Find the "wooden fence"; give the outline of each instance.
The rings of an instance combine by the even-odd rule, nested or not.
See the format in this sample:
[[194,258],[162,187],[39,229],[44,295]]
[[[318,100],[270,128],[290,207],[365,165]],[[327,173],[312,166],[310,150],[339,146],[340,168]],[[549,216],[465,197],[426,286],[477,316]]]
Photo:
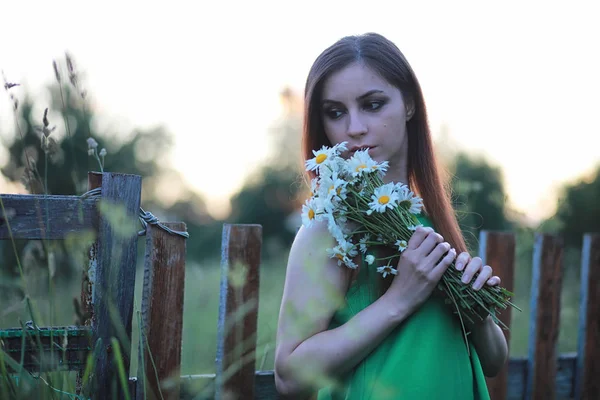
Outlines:
[[[122,355],[122,365],[126,374],[130,367],[134,295],[141,191],[141,176],[111,173],[88,173],[88,194],[83,196],[27,195],[1,195],[0,240],[64,240],[70,236],[93,232],[96,238],[90,249],[82,280],[81,304],[84,320],[81,326],[55,327],[38,327],[33,320],[30,325],[0,331],[3,351],[18,362],[23,358],[23,364],[30,372],[49,371],[78,371],[77,390],[88,389],[95,399],[121,399],[125,397],[118,379],[118,364],[115,356]],[[130,379],[128,390],[133,398],[158,398],[158,388],[160,384],[163,398],[180,398],[180,371],[185,263],[185,237],[169,233],[168,229],[185,233],[186,228],[184,223],[145,223],[146,246],[141,311],[140,366],[144,366],[146,379]],[[89,382],[82,382],[88,356],[93,351],[94,366]]]
[[[155,398],[160,386],[164,399],[201,398],[182,389],[192,382],[205,387],[205,398],[230,399],[277,399],[273,371],[255,371],[262,229],[259,225],[223,225],[220,299],[215,375],[179,376],[180,363],[185,257],[185,240],[148,225],[146,233],[146,252],[143,301],[142,305],[144,338],[141,344],[140,363],[156,365],[156,369],[146,368],[147,379],[130,378],[129,387],[132,398]],[[487,381],[492,400],[517,399],[569,399],[600,400],[600,234],[586,234],[583,238],[578,352],[573,354],[557,354],[563,262],[563,243],[561,237],[539,234],[535,237],[530,307],[529,354],[522,358],[511,358],[498,376]],[[81,371],[87,353],[95,350],[97,387],[94,398],[111,398],[115,373],[111,355],[110,338],[123,336],[122,327],[130,340],[135,264],[135,237],[117,239],[114,230],[97,210],[96,201],[66,196],[2,196],[4,206],[16,210],[11,226],[14,237],[33,239],[49,238],[61,239],[68,233],[92,227],[98,230],[98,239],[90,253],[89,274],[85,275],[82,297],[92,317],[89,328],[42,328],[37,336],[49,346],[53,333],[74,338],[69,343],[69,358],[60,368]],[[512,232],[489,232],[480,234],[481,257],[494,268],[508,289],[513,290],[515,271],[515,237]],[[102,187],[102,199],[123,203],[130,214],[139,208],[140,179],[120,174],[90,174],[90,188]],[[4,337],[2,347],[8,353],[20,351],[22,336],[32,336],[27,328],[16,330]],[[45,206],[51,211],[51,233],[39,229],[40,216],[45,214]],[[32,348],[27,350],[30,370],[39,370],[41,356]],[[118,321],[110,320],[112,315],[103,303],[106,298],[118,311]],[[0,221],[0,239],[8,238],[6,226]],[[500,317],[510,327],[511,313],[508,309]],[[185,226],[181,223],[171,225],[173,229],[184,230]],[[79,210],[80,219],[73,218],[74,210]],[[125,347],[129,342],[123,338],[119,343]]]

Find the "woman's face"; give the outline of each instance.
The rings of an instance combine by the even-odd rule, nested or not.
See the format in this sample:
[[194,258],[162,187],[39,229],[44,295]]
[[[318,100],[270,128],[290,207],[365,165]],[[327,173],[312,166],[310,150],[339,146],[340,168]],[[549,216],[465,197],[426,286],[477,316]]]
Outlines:
[[406,157],[406,107],[399,89],[391,85],[370,68],[360,63],[354,63],[331,75],[324,83],[321,105],[321,112],[325,133],[332,145],[346,141],[349,152],[344,156],[350,156],[353,150],[363,147],[370,147],[369,154],[376,161],[390,161],[390,166],[402,162]]

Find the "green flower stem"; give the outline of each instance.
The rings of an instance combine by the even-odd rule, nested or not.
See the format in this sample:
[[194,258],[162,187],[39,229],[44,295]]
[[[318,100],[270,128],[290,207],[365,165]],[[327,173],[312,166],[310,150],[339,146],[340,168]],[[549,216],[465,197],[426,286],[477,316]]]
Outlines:
[[[402,206],[396,206],[381,213],[375,211],[368,215],[365,210],[370,210],[369,204],[376,188],[384,184],[379,174],[367,174],[360,182],[362,187],[350,184],[346,188],[346,197],[341,202],[343,211],[337,211],[336,217],[343,217],[352,222],[356,223],[360,226],[352,232],[353,236],[357,234],[367,234],[383,239],[379,241],[367,241],[364,245],[384,245],[395,249],[396,240],[403,240],[408,242],[413,233],[407,226],[420,224],[418,218],[407,209]],[[514,294],[503,288],[485,286],[478,290],[473,289],[471,284],[464,284],[461,280],[462,272],[457,270],[453,262],[445,273],[438,287],[449,298],[461,320],[461,324],[465,321],[472,323],[477,320],[484,320],[484,315],[489,314],[495,322],[504,328],[509,329],[497,318],[497,311],[510,306],[521,310],[510,301]],[[376,258],[377,261],[385,261],[400,257],[400,253],[388,257]],[[360,243],[354,246],[359,247]]]

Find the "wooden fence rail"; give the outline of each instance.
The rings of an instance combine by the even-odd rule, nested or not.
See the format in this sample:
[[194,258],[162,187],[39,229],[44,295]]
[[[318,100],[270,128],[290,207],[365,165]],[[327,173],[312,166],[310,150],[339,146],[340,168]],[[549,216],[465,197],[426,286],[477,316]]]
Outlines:
[[[0,239],[64,239],[66,235],[92,229],[98,233],[96,242],[91,249],[82,292],[82,302],[91,317],[85,327],[26,327],[0,330],[3,350],[17,360],[25,342],[26,368],[36,371],[54,369],[82,371],[87,354],[94,351],[96,364],[94,398],[124,398],[124,393],[113,396],[119,389],[110,384],[116,381],[111,338],[117,338],[128,367],[129,363],[132,316],[137,232],[127,228],[134,223],[139,204],[141,179],[131,175],[89,173],[89,189],[101,188],[101,199],[72,196],[30,196],[0,195],[5,211],[0,217]],[[183,299],[185,272],[185,239],[169,234],[150,225],[146,228],[146,246],[141,318],[140,369],[136,377],[130,378],[129,387],[131,398],[159,398],[159,389],[164,399],[212,398],[223,399],[278,399],[272,371],[255,371],[262,229],[259,225],[227,225],[223,228],[220,298],[215,366],[217,374],[188,376],[180,376]],[[563,262],[563,243],[561,237],[539,234],[535,237],[531,288],[529,352],[526,357],[510,359],[498,377],[486,380],[493,400],[518,399],[561,399],[600,400],[600,234],[584,234],[582,253],[578,353],[557,354]],[[513,290],[515,271],[515,238],[514,233],[483,231],[480,240],[480,256],[493,267],[507,289]],[[48,359],[47,351],[68,336],[65,359],[54,364],[40,361]],[[119,224],[100,211],[99,202],[122,211]],[[190,382],[205,388],[204,397],[189,391]],[[502,321],[510,328],[511,312],[507,310],[501,314]],[[166,224],[173,229],[185,231],[184,223]],[[37,353],[40,342],[45,350],[42,354]],[[505,331],[510,346],[510,331]],[[49,220],[52,230],[45,228]]]

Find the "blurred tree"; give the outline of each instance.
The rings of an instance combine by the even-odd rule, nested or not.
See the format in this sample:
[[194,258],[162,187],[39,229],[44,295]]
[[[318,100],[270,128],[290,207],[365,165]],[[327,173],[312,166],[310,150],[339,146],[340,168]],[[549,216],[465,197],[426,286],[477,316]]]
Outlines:
[[[11,181],[23,181],[32,193],[67,194],[80,194],[87,189],[87,172],[100,170],[97,161],[88,155],[87,139],[92,136],[99,144],[98,149],[106,148],[108,155],[105,159],[104,170],[141,175],[143,177],[155,175],[165,169],[160,164],[160,155],[169,152],[172,145],[172,135],[161,127],[145,131],[137,130],[126,136],[128,140],[119,140],[117,134],[94,132],[91,123],[96,116],[90,111],[78,106],[73,91],[63,88],[66,108],[62,108],[58,85],[52,85],[48,89],[52,97],[49,111],[50,128],[56,128],[47,138],[48,148],[44,151],[42,140],[43,114],[33,115],[35,104],[27,96],[18,108],[19,131],[12,135],[1,135],[9,156],[8,161],[0,171]],[[70,128],[68,130],[61,119],[51,120],[52,116],[59,117],[62,113]],[[48,157],[47,186],[46,190],[46,161],[44,157]],[[61,139],[57,137],[60,130],[65,132]],[[5,139],[12,136],[11,140]]]
[[[84,193],[87,189],[87,171],[100,171],[97,159],[89,156],[87,139],[93,137],[98,143],[98,150],[105,148],[108,154],[104,157],[104,171],[141,175],[144,180],[142,188],[142,206],[163,220],[178,221],[183,220],[188,226],[191,236],[190,240],[196,240],[192,233],[205,232],[200,226],[215,224],[208,214],[203,199],[197,194],[191,192],[182,179],[173,179],[180,175],[163,163],[173,144],[172,135],[161,126],[146,130],[135,129],[131,132],[98,132],[94,128],[97,115],[89,105],[87,93],[83,90],[71,58],[67,61],[66,74],[61,74],[59,66],[55,66],[57,81],[47,87],[50,100],[47,115],[37,102],[25,95],[15,111],[18,124],[12,133],[0,132],[0,146],[6,147],[8,159],[0,171],[11,182],[23,182],[30,193],[42,193],[71,195]],[[0,246],[5,246],[4,252],[0,249],[0,272],[14,276],[18,273],[14,251],[5,240]],[[64,277],[69,278],[75,266],[69,267],[70,260],[66,256],[65,248],[60,245],[53,249],[57,258],[56,278]],[[180,192],[182,197],[176,200],[172,210],[163,198],[166,190]],[[46,253],[37,253],[40,266],[47,265]],[[22,254],[27,245],[18,242],[18,254]],[[11,89],[11,100],[16,101],[15,91],[18,86]],[[191,251],[193,256],[199,256],[197,252]],[[215,241],[220,242],[220,232]],[[194,245],[187,248],[195,249]]]
[[571,246],[580,247],[585,233],[600,233],[600,164],[594,172],[574,183],[564,185],[562,189],[562,193],[558,201],[556,214],[544,225],[553,225],[555,230],[564,236],[566,245]]
[[272,144],[272,150],[264,165],[252,175],[238,193],[231,198],[231,216],[227,219],[233,223],[254,223],[263,225],[263,238],[267,256],[277,254],[281,249],[289,247],[296,233],[294,227],[288,224],[289,219],[298,209],[299,196],[304,188],[301,172],[300,135],[302,115],[302,108],[298,97],[288,87],[282,91],[280,97],[283,110],[282,117],[276,122],[271,130]]
[[452,181],[453,203],[458,217],[459,223],[469,247],[473,251],[478,250],[478,241],[480,230],[508,230],[513,228],[513,224],[506,216],[506,196],[500,168],[491,165],[483,158],[476,159],[460,151],[453,160],[453,171],[454,177]]
[[232,213],[228,219],[233,223],[250,223],[261,224],[263,228],[263,240],[265,244],[266,254],[268,256],[290,245],[295,235],[295,230],[288,229],[286,222],[288,218],[296,209],[296,199],[301,185],[296,171],[285,169],[278,169],[270,167],[263,167],[257,173],[254,179],[249,180],[237,194],[232,197],[231,202]]

